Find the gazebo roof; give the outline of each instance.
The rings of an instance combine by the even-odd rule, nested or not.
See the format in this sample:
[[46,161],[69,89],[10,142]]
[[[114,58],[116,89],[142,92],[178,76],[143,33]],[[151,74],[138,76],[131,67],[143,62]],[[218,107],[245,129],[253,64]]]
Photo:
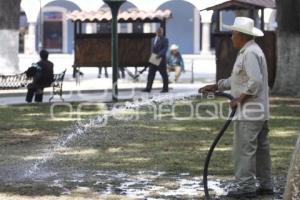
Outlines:
[[219,4],[215,5],[211,7],[206,8],[203,10],[227,10],[244,9],[254,9],[271,8],[275,8],[276,6],[275,0],[229,0]]
[[[171,10],[165,9],[167,10],[146,11],[139,10],[133,9],[135,10],[129,10],[121,12],[119,12],[118,18],[118,22],[160,22],[168,19],[172,17],[172,13]],[[92,22],[108,22],[112,20],[111,10],[107,9],[101,9],[98,11],[74,11],[70,13],[67,14],[67,18],[73,20],[71,21]]]

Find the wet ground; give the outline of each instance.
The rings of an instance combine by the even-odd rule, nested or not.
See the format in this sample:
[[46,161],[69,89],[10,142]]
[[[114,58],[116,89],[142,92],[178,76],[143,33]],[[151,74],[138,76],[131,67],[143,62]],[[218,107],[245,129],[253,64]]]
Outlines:
[[[42,167],[34,174],[29,177],[25,176],[27,170],[19,169],[27,166],[12,166],[9,168],[1,166],[0,196],[1,200],[7,198],[1,194],[8,194],[12,197],[17,194],[18,199],[25,199],[29,197],[40,197],[37,199],[49,199],[50,196],[60,199],[65,199],[72,196],[80,196],[84,199],[150,199],[204,199],[204,193],[202,183],[202,177],[198,176],[192,176],[188,173],[170,174],[165,172],[149,171],[130,172],[110,171],[99,171],[72,169],[68,167],[64,167],[60,169],[51,168],[51,164],[46,167]],[[231,179],[227,177],[209,177],[209,187],[211,196],[215,199],[227,199],[225,196],[228,188],[232,183]],[[256,199],[262,199],[277,200],[282,199],[282,195],[285,182],[285,177],[274,177],[276,195],[272,196],[259,197]],[[14,170],[16,173],[9,173]],[[10,174],[10,176],[5,176],[5,174]]]

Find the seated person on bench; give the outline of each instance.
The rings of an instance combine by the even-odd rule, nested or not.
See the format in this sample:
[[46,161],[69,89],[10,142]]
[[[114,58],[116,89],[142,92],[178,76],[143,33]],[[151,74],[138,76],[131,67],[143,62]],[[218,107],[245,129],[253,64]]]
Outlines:
[[49,53],[45,50],[41,50],[40,52],[40,56],[41,60],[37,63],[38,68],[37,69],[33,76],[33,81],[32,83],[28,85],[28,90],[26,98],[27,103],[31,103],[34,95],[35,95],[35,102],[42,102],[43,98],[43,90],[45,87],[49,87],[53,81],[54,77],[53,70],[53,63],[49,61],[48,62],[48,57]]
[[167,64],[168,74],[170,77],[170,72],[175,72],[175,83],[177,82],[181,74],[181,72],[184,72],[184,64],[183,59],[179,51],[178,52],[179,47],[175,44],[172,44],[170,48],[170,53],[167,59]]

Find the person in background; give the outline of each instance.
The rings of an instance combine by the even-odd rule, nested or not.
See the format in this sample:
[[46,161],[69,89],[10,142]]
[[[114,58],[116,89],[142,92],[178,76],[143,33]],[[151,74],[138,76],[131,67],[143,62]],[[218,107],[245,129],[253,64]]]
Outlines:
[[101,78],[102,74],[102,69],[104,68],[105,78],[108,78],[108,74],[107,67],[102,67],[98,67],[98,76],[96,77]]
[[40,59],[41,59],[37,64],[37,68],[36,72],[33,76],[33,81],[32,83],[28,85],[28,89],[26,97],[26,101],[31,104],[33,97],[34,95],[35,97],[35,102],[42,102],[43,100],[43,91],[45,87],[49,87],[53,81],[54,77],[53,68],[53,63],[48,60],[48,55],[49,55],[48,51],[44,50],[40,50]]
[[170,53],[167,59],[167,65],[168,73],[170,76],[170,72],[175,72],[175,83],[177,82],[182,72],[184,72],[184,64],[183,59],[180,52],[178,51],[179,47],[175,44],[172,44],[170,48]]
[[161,59],[161,61],[159,65],[158,66],[151,64],[149,68],[148,78],[147,81],[147,85],[143,92],[151,92],[152,87],[156,72],[157,71],[159,71],[162,77],[163,81],[163,88],[161,92],[162,93],[166,93],[169,91],[168,86],[168,77],[166,63],[166,54],[168,50],[169,41],[168,40],[164,35],[164,31],[162,27],[161,27],[157,29],[152,50],[152,54],[153,53],[157,55],[157,59]]

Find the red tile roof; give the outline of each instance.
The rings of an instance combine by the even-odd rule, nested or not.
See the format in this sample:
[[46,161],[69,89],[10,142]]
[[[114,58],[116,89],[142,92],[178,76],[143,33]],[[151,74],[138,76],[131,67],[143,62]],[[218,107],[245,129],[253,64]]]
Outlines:
[[[167,10],[146,11],[138,10],[132,10],[124,11],[119,13],[118,18],[119,22],[127,22],[138,21],[147,22],[156,21],[160,21],[168,19],[172,17],[172,13],[171,10],[165,9]],[[74,11],[68,14],[67,13],[67,18],[72,20],[73,21],[81,21],[90,22],[94,21],[101,22],[107,22],[111,20],[112,19],[111,12],[109,9],[102,9],[98,11],[88,11],[90,12],[82,11]]]

